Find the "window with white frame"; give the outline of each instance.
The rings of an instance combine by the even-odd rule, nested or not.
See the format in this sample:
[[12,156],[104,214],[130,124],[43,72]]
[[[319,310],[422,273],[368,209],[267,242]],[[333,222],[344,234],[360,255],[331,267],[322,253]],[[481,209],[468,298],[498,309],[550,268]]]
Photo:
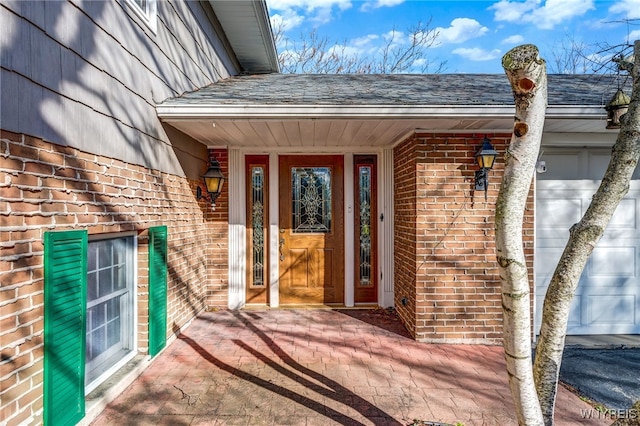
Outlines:
[[157,9],[157,0],[127,0],[136,14],[145,22],[145,24],[151,28],[154,33],[156,31]]
[[134,316],[135,300],[134,284],[135,276],[135,240],[134,235],[114,238],[90,240],[88,244],[87,269],[87,296],[85,381],[87,393],[98,385],[113,370],[129,359],[134,350],[135,314]]

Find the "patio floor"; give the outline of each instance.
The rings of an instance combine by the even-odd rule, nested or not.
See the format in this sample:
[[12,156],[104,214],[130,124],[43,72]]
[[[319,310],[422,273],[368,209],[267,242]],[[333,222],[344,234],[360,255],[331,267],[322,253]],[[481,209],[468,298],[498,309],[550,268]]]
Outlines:
[[[210,311],[201,315],[169,346],[153,362],[135,382],[97,417],[93,425],[403,425],[437,422],[470,425],[517,425],[508,387],[502,348],[498,346],[429,344],[412,341],[394,314],[382,310],[282,310]],[[556,425],[610,425],[610,420],[585,419],[585,414],[595,414],[591,407],[561,386],[556,411]]]

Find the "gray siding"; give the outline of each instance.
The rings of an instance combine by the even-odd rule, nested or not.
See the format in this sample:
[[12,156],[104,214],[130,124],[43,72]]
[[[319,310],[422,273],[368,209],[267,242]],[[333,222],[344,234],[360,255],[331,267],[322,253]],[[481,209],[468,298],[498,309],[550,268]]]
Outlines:
[[2,60],[0,126],[5,130],[43,138],[49,141],[180,175],[197,175],[203,170],[191,171],[184,170],[179,159],[188,156],[201,157],[206,151],[186,139],[185,135],[173,131],[170,139],[156,116],[155,105],[162,100],[205,86],[239,72],[237,63],[228,51],[218,24],[208,2],[158,1],[157,26],[155,33],[143,22],[125,0],[91,1],[1,1],[0,16]]

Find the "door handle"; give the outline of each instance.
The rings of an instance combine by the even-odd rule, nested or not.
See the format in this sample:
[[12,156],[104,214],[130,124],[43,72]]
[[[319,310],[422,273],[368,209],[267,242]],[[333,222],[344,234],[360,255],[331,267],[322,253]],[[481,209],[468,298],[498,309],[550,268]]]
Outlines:
[[283,249],[285,241],[285,240],[282,236],[279,240],[279,245],[280,261],[284,261],[285,258]]

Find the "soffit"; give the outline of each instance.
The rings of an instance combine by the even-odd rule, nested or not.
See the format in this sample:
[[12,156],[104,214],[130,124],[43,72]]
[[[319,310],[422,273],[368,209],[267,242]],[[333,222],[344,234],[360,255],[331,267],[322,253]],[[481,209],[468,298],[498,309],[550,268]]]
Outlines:
[[271,73],[279,70],[275,45],[272,34],[266,3],[262,0],[221,0],[210,0],[209,2],[214,11],[237,58],[246,73]]

